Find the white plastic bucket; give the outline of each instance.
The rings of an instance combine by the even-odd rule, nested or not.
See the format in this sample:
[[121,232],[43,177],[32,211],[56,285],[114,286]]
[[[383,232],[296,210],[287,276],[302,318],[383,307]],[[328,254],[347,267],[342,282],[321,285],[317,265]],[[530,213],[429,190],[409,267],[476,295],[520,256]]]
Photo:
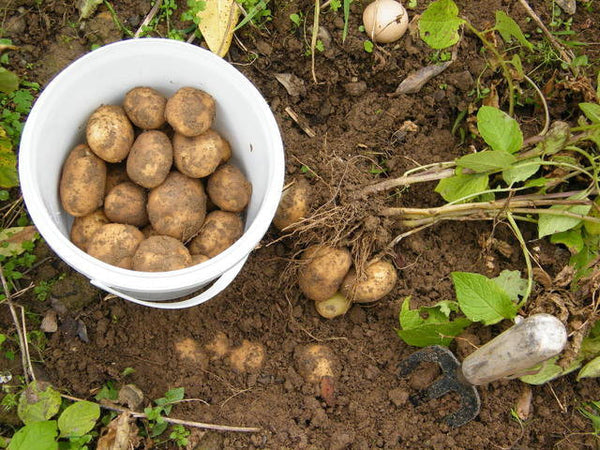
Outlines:
[[[231,65],[208,51],[193,45],[166,39],[135,39],[110,44],[85,55],[58,74],[41,93],[30,113],[23,131],[19,154],[19,174],[22,192],[27,208],[38,231],[57,255],[77,271],[88,277],[95,286],[132,302],[158,308],[175,309],[193,306],[210,299],[227,287],[241,269],[248,256],[267,231],[279,203],[284,177],[284,153],[278,126],[268,105],[253,84]],[[182,86],[193,86],[210,93],[215,99],[217,107],[214,127],[230,142],[234,155],[232,162],[243,171],[254,188],[246,213],[244,234],[234,245],[215,257],[201,264],[176,271],[153,273],[132,271],[109,265],[88,255],[70,242],[68,237],[72,219],[61,207],[58,190],[61,167],[69,151],[84,140],[85,123],[92,111],[102,104],[121,103],[126,92],[136,86],[150,86],[169,96]],[[192,294],[212,282],[211,286],[195,297],[178,302],[164,302]]]

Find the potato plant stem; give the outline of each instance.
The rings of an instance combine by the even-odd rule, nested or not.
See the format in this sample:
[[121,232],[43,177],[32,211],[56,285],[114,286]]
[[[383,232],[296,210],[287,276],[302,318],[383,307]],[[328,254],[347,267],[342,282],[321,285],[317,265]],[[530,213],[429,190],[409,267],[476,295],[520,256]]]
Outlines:
[[531,259],[526,243],[520,230],[514,218],[509,211],[506,216],[512,230],[520,244],[526,264],[527,270],[527,287],[522,299],[519,303],[519,307],[525,305],[531,293],[533,285],[533,269]]

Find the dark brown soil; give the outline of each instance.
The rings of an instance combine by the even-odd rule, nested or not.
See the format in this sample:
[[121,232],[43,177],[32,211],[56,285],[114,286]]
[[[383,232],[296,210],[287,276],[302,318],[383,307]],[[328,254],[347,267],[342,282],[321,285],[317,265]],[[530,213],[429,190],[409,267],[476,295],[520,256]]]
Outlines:
[[[396,366],[414,350],[397,337],[398,315],[403,298],[410,296],[414,305],[429,305],[453,297],[451,271],[470,271],[493,275],[504,269],[525,269],[519,248],[506,226],[498,225],[493,236],[508,243],[514,251],[508,254],[481,245],[492,229],[489,223],[443,223],[407,238],[394,249],[400,279],[391,295],[366,308],[355,304],[346,316],[329,321],[319,317],[312,302],[303,297],[291,279],[290,263],[304,244],[334,240],[338,231],[355,222],[363,225],[362,234],[338,235],[340,243],[377,252],[401,230],[392,220],[379,217],[376,210],[384,202],[390,205],[436,206],[442,203],[430,184],[414,187],[393,198],[378,197],[353,207],[352,190],[388,176],[398,175],[416,165],[450,160],[470,150],[451,130],[458,114],[476,100],[471,93],[485,65],[477,39],[467,34],[458,48],[459,60],[416,94],[392,96],[397,86],[408,73],[430,63],[431,50],[411,36],[367,54],[363,48],[364,34],[358,31],[363,4],[352,3],[348,38],[342,43],[343,16],[325,11],[321,15],[325,49],[316,55],[315,84],[303,31],[295,28],[288,15],[300,12],[311,19],[314,3],[306,0],[271,1],[272,20],[261,28],[245,26],[227,56],[264,94],[279,124],[285,145],[287,176],[301,175],[303,165],[315,192],[314,208],[329,204],[332,224],[300,236],[282,237],[271,228],[233,283],[220,296],[201,306],[179,311],[163,311],[138,306],[95,289],[41,243],[35,249],[41,264],[28,274],[22,286],[67,274],[53,286],[50,299],[39,303],[30,292],[18,300],[41,317],[52,305],[59,310],[59,331],[48,335],[47,349],[35,356],[49,380],[62,392],[89,399],[109,380],[137,385],[149,400],[160,397],[170,388],[185,387],[186,397],[198,400],[177,405],[170,417],[216,424],[259,427],[260,433],[194,432],[191,440],[201,448],[325,448],[329,449],[406,448],[596,448],[591,423],[577,411],[583,401],[600,400],[600,389],[595,379],[577,382],[571,375],[542,386],[534,386],[531,417],[520,424],[510,416],[525,386],[519,381],[501,381],[479,388],[483,404],[478,418],[458,429],[451,429],[439,420],[458,405],[452,396],[414,408],[406,398],[425,382],[438,375],[424,369],[419,378],[398,379]],[[73,1],[4,0],[0,6],[0,28],[20,49],[11,55],[11,67],[29,80],[44,84],[68,63],[95,45],[126,38],[102,5],[89,21],[80,24]],[[333,395],[303,379],[294,356],[300,348],[317,342],[332,349],[339,363]],[[481,28],[493,23],[495,10],[505,10],[537,39],[541,39],[517,2],[502,0],[457,1],[461,12]],[[259,368],[237,367],[231,356],[214,350],[214,342],[226,342],[231,350],[249,342],[263,347],[266,356]],[[598,43],[600,15],[596,4],[591,13],[581,5],[571,25],[580,41]],[[150,2],[140,0],[112,2],[122,25],[135,31],[150,8]],[[538,260],[550,276],[559,273],[568,257],[565,250],[539,242]],[[553,119],[566,118],[584,94],[572,92],[549,99]],[[533,106],[518,107],[518,116],[529,136],[541,129],[543,117]],[[305,82],[300,95],[291,96],[273,75],[290,72]],[[470,327],[471,338],[481,344],[497,334],[500,327]],[[531,0],[532,6],[547,24],[552,2]],[[286,112],[287,107],[304,119],[317,136],[310,138]],[[552,76],[553,66],[541,67],[536,73],[538,83]],[[9,314],[1,308],[0,325],[8,331],[13,326]],[[599,45],[584,48],[592,62],[598,62]],[[420,1],[411,16],[423,10],[428,2]],[[494,78],[488,70],[482,81],[489,84]],[[376,167],[385,167],[387,174],[372,173]],[[123,377],[126,367],[135,371]]]

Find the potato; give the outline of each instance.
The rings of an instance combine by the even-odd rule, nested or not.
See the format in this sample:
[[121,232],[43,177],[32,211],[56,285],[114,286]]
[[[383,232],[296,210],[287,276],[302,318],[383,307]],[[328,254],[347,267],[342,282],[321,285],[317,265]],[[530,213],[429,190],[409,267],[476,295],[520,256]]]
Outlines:
[[142,187],[130,182],[124,182],[114,187],[105,198],[104,211],[109,220],[113,222],[133,225],[137,227],[144,227],[148,222],[148,215],[146,210],[147,198],[147,193]]
[[135,227],[130,225],[114,223],[110,223],[102,226],[91,238],[87,250],[88,254],[108,264],[127,269],[132,269],[132,258],[139,245],[144,239],[143,233]]
[[288,188],[284,190],[277,210],[272,223],[280,230],[284,230],[300,221],[301,219],[306,218],[310,210],[310,203],[311,187],[309,182],[301,176],[294,179]]
[[192,257],[192,261],[191,265],[196,265],[204,262],[209,260],[210,259],[208,256],[200,254],[192,254],[191,257]]
[[175,165],[180,172],[188,176],[198,178],[205,177],[213,173],[220,163],[226,158],[230,157],[231,153],[230,147],[227,141],[220,136],[216,131],[211,129],[197,136],[189,137],[176,133],[173,138],[173,155]]
[[189,245],[190,254],[202,254],[212,258],[225,250],[229,247],[242,236],[244,224],[241,218],[235,213],[227,212],[218,210],[209,213],[206,218],[197,236],[193,238]]
[[125,159],[129,152],[134,140],[134,132],[133,127],[122,107],[117,105],[102,105],[93,112],[88,121],[86,127],[86,135],[87,143],[93,152],[102,159],[108,162],[114,163],[119,162]]
[[87,145],[82,144],[75,147],[69,154],[63,166],[59,186],[59,192],[62,206],[66,212],[75,217],[87,216],[103,205],[106,177],[106,163],[93,153]]
[[118,164],[107,164],[107,171],[105,191],[105,196],[116,186],[121,183],[131,180],[127,174],[126,166],[123,162]]
[[323,301],[332,297],[338,290],[352,263],[350,252],[344,248],[336,248],[324,245],[314,245],[305,250],[302,257],[301,265],[299,275],[299,286],[305,296],[315,301]]
[[91,236],[102,226],[110,222],[101,208],[100,208],[90,214],[80,217],[75,217],[70,232],[70,240],[78,247],[84,251],[86,251]]
[[338,291],[336,294],[327,300],[315,302],[315,306],[318,313],[323,317],[328,319],[332,319],[339,316],[347,313],[351,306],[352,302],[340,293]]
[[317,384],[321,382],[325,377],[333,378],[337,377],[339,370],[339,363],[332,350],[327,346],[319,344],[310,344],[303,347],[298,347],[294,353],[294,357],[297,367],[299,373],[308,383]]
[[170,140],[166,134],[160,131],[146,131],[139,135],[132,146],[126,164],[127,173],[131,180],[143,187],[150,189],[159,185],[165,180],[171,169],[173,161],[173,149]]
[[342,282],[341,289],[342,294],[355,303],[369,303],[380,299],[392,291],[397,281],[397,275],[395,267],[389,262],[381,260],[366,266],[364,277],[358,277],[354,268],[350,270]]
[[154,89],[149,87],[135,87],[126,93],[123,103],[123,107],[127,115],[133,124],[142,129],[147,130],[159,129],[165,122],[165,110],[167,99],[161,93]]
[[169,236],[164,236],[156,235],[143,240],[138,247],[133,257],[132,268],[137,271],[154,272],[161,272],[182,269],[191,265],[192,259],[188,250],[181,241]]
[[185,242],[196,235],[202,225],[206,215],[206,196],[201,180],[190,178],[176,171],[172,171],[163,183],[150,191],[148,198],[147,210],[152,227],[160,234],[174,237]]
[[242,212],[250,201],[252,190],[252,185],[235,165],[225,164],[220,167],[208,178],[207,187],[207,192],[212,202],[224,211],[235,212]]
[[185,136],[197,136],[203,133],[209,129],[213,122],[215,114],[215,102],[212,96],[201,90],[191,87],[182,87],[173,96],[168,99],[165,110],[165,116],[167,121],[175,131]]
[[240,346],[231,350],[228,360],[233,370],[239,373],[244,373],[255,372],[259,370],[263,367],[265,361],[266,353],[264,346],[261,343],[244,340]]

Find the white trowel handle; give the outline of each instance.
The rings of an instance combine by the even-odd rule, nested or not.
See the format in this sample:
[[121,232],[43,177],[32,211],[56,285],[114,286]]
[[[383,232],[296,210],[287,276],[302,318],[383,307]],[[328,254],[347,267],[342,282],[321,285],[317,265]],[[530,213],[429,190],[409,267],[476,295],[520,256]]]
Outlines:
[[553,316],[548,314],[537,314],[527,318],[516,324],[490,341],[468,356],[462,363],[462,374],[467,381],[474,385],[481,385],[502,378],[522,373],[540,363],[560,353],[566,344],[567,340],[567,333],[563,323]]

